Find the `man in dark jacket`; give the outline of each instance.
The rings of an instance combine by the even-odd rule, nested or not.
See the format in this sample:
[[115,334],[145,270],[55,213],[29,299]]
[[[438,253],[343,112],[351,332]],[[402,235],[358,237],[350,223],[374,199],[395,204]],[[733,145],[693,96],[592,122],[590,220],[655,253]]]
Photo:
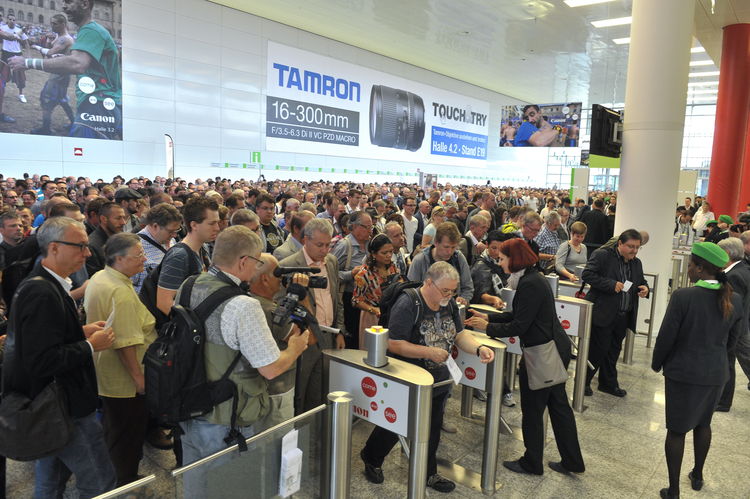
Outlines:
[[608,232],[608,221],[607,217],[604,213],[604,202],[600,199],[594,200],[593,208],[582,215],[579,220],[587,225],[587,229],[586,236],[583,243],[587,246],[589,256],[609,239]]
[[647,297],[649,289],[643,274],[641,261],[636,257],[641,245],[641,235],[637,230],[628,229],[619,236],[616,247],[596,250],[590,258],[583,273],[583,279],[591,288],[585,299],[594,303],[589,353],[589,360],[595,369],[589,368],[586,383],[586,395],[592,395],[591,381],[597,372],[599,373],[599,390],[623,398],[627,392],[620,388],[618,383],[616,365],[627,329],[635,331],[639,297]]
[[97,383],[92,353],[110,348],[115,340],[111,328],[103,329],[103,322],[80,326],[75,304],[69,294],[70,285],[65,278],[82,267],[89,253],[87,236],[84,225],[66,217],[53,217],[46,222],[36,234],[43,258],[19,288],[11,309],[3,372],[3,393],[16,392],[34,399],[51,382],[56,381],[64,396],[73,427],[69,443],[54,455],[37,460],[35,476],[35,497],[62,497],[67,479],[71,473],[76,475],[76,486],[81,497],[94,497],[115,487],[115,476],[104,439],[102,428],[95,415],[97,404]]

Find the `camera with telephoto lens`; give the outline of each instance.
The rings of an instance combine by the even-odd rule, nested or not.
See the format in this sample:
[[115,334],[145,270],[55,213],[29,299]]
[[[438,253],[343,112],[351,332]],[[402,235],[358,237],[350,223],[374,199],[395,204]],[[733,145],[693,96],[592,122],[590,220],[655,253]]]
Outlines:
[[[307,296],[308,288],[300,284],[292,282],[291,273],[319,273],[321,269],[313,267],[279,267],[274,270],[275,277],[282,277],[282,281],[285,281],[286,293],[274,311],[272,321],[274,325],[279,326],[290,322],[298,326],[300,330],[309,329],[317,336],[321,331],[337,334],[340,330],[319,325],[316,316],[299,303]],[[327,277],[310,276],[309,288],[325,289],[327,285]]]

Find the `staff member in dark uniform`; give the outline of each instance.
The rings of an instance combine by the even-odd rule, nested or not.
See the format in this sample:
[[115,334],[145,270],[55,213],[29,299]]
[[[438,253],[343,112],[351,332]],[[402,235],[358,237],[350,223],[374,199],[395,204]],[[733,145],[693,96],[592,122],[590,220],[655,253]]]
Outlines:
[[722,268],[728,263],[727,253],[714,243],[698,243],[693,244],[691,259],[688,264],[688,274],[695,287],[679,289],[673,292],[658,335],[653,353],[652,369],[657,372],[662,370],[665,377],[665,404],[667,432],[665,450],[669,479],[669,488],[660,489],[661,498],[679,498],[679,478],[684,449],[685,434],[693,430],[695,463],[689,476],[693,490],[700,490],[703,485],[703,467],[711,442],[711,419],[729,374],[726,347],[729,336],[735,336],[746,327],[743,315],[741,298],[733,291]]
[[[546,280],[536,269],[538,258],[523,240],[517,238],[503,242],[500,251],[500,264],[505,272],[510,274],[508,287],[516,290],[512,311],[488,315],[472,311],[474,316],[466,320],[466,325],[486,332],[493,338],[519,336],[523,346],[528,347],[546,343],[554,339],[559,354],[566,368],[570,360],[570,344],[558,321],[552,293]],[[519,371],[522,415],[523,438],[526,449],[524,456],[515,461],[504,461],[502,465],[515,473],[543,475],[544,423],[544,410],[548,409],[560,455],[562,461],[548,463],[551,469],[564,474],[585,472],[585,467],[578,440],[575,420],[563,383],[537,390],[530,390],[526,365],[522,358]]]
[[649,291],[640,260],[636,256],[641,245],[642,237],[638,230],[628,229],[619,236],[616,247],[595,250],[582,273],[583,280],[590,285],[590,290],[585,299],[594,302],[589,360],[594,367],[588,369],[585,394],[591,396],[593,392],[590,386],[594,376],[599,373],[599,391],[623,398],[627,393],[618,383],[616,366],[627,329],[635,331],[639,297],[646,297]]

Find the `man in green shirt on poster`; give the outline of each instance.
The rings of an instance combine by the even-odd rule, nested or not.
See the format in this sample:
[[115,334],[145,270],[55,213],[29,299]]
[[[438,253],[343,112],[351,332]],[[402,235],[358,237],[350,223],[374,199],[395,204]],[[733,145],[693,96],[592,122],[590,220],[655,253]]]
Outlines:
[[92,20],[92,11],[95,0],[63,0],[63,11],[73,23],[79,27],[75,42],[71,48],[70,55],[47,59],[24,58],[20,56],[11,58],[8,62],[11,69],[22,71],[32,69],[58,74],[74,74],[78,76],[76,87],[77,108],[76,116],[69,135],[74,137],[108,139],[121,139],[122,133],[121,70],[118,49],[110,34],[103,26]]

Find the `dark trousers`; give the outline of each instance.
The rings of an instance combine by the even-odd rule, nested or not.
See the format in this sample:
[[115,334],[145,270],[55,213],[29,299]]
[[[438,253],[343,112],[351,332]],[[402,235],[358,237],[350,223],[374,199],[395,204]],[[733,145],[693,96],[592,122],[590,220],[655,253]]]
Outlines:
[[295,416],[310,410],[324,403],[323,374],[323,358],[320,343],[315,343],[307,348],[299,358],[297,365],[295,388],[294,402]]
[[118,487],[137,480],[139,464],[143,454],[143,447],[148,421],[148,414],[144,395],[137,395],[132,398],[119,398],[101,397],[103,409],[103,426],[105,438],[111,460],[116,472]]
[[593,378],[599,372],[599,388],[613,390],[619,388],[616,365],[622,348],[622,343],[625,338],[629,314],[618,314],[612,324],[606,327],[592,326],[589,350],[589,360],[594,367],[593,371],[589,366],[586,382],[589,387]]
[[718,403],[718,407],[731,408],[735,389],[736,371],[736,355],[734,349],[730,349],[727,354],[729,365],[729,377],[725,385]]
[[352,303],[353,292],[343,292],[344,322],[345,327],[349,335],[345,337],[346,349],[359,349],[359,329],[360,309],[353,306]]
[[551,387],[538,390],[530,390],[528,382],[528,374],[522,361],[519,371],[522,417],[522,432],[526,450],[521,462],[523,468],[534,473],[541,474],[544,470],[543,462],[544,436],[544,409],[548,410],[562,464],[568,470],[574,472],[581,472],[586,471],[578,439],[575,418],[569,403],[564,384],[559,384]]
[[[444,414],[445,404],[451,391],[438,389],[438,394],[432,397],[432,403],[428,449],[427,476],[429,477],[437,473],[437,464],[436,453],[439,445]],[[382,428],[376,427],[372,432],[367,441],[363,450],[364,459],[370,464],[377,467],[382,467],[385,458],[398,441],[398,435]]]

